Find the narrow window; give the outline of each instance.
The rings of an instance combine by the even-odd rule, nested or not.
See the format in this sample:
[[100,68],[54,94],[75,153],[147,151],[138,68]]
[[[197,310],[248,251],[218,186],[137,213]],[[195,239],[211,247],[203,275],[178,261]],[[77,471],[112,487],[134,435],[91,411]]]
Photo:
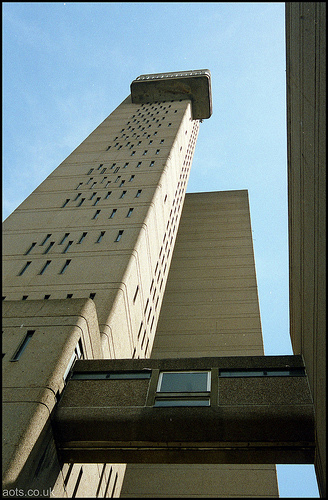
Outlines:
[[43,253],[46,254],[48,253],[54,244],[56,242],[50,242],[49,246],[47,247]]
[[117,183],[118,181],[121,177],[122,176],[117,176],[116,180],[113,182]]
[[104,183],[106,181],[107,177],[108,176],[105,176],[100,183]]
[[96,180],[95,182],[93,182],[90,188],[91,189],[97,184]]
[[103,237],[105,233],[105,231],[101,231],[101,232],[96,242],[97,243],[99,243]]
[[121,241],[120,240],[124,231],[123,230],[119,230],[118,234],[115,240],[115,242]]
[[87,173],[87,175],[90,175],[93,171],[95,169],[91,168]]
[[48,300],[50,298],[50,294],[46,294],[44,297],[44,300]]
[[97,198],[93,205],[94,206],[98,204],[101,198],[99,197],[97,197]]
[[111,191],[108,191],[105,197],[105,199],[108,199],[111,193]]
[[132,176],[130,177],[129,182],[133,181],[133,180],[135,176],[134,175],[130,175]]
[[80,182],[76,188],[76,190],[84,183]]
[[11,361],[18,361],[22,354],[25,349],[30,341],[32,337],[35,332],[35,330],[28,330],[23,340],[20,344],[18,348],[15,353],[11,359]]
[[143,154],[145,156],[147,154],[148,150],[145,150]]
[[94,299],[95,295],[97,294],[95,293],[90,293],[89,297],[90,299]]
[[160,144],[163,144],[164,143],[164,139],[163,138],[160,142]]
[[93,219],[93,220],[97,218],[100,212],[100,210],[97,210],[94,215],[92,219]]
[[51,234],[47,234],[47,235],[43,241],[40,245],[41,246],[43,246],[51,236]]
[[107,152],[111,147],[110,144],[107,148]]
[[106,167],[102,169],[100,173],[102,174],[106,172]]
[[136,198],[140,197],[141,191],[142,193],[142,190],[138,190],[136,196]]
[[93,179],[94,178],[90,178],[86,184],[88,185]]
[[28,255],[36,245],[38,243],[34,242],[33,242],[29,248],[25,253],[25,255]]
[[66,260],[66,261],[62,269],[59,274],[63,274],[69,265],[71,261],[72,260]]
[[117,209],[113,209],[111,215],[110,214],[109,218],[113,218],[115,214],[117,211]]
[[123,167],[124,168],[125,168],[129,165],[129,161],[128,163],[127,161]]
[[23,275],[24,273],[31,263],[31,261],[28,261],[22,269],[19,274],[19,276]]
[[82,198],[78,205],[77,204],[78,207],[82,205],[85,200],[85,198]]
[[91,195],[90,200],[91,200],[95,197],[97,193],[95,192]]
[[137,163],[139,164],[136,165],[136,168],[139,168],[141,166],[142,162],[141,161]]
[[139,286],[137,285],[135,293],[133,299],[133,303],[135,303],[138,293],[139,290]]
[[132,157],[135,153],[135,152],[134,150],[131,154]]
[[72,293],[68,293],[66,297],[68,299],[72,298],[73,296],[73,294]]
[[155,154],[158,155],[160,151],[161,150],[157,149]]
[[70,199],[66,199],[66,200],[62,206],[63,209],[68,203],[69,203]]
[[[117,173],[120,169],[120,167],[116,167],[116,170],[115,168],[114,173]],[[112,165],[114,166],[116,164]],[[112,168],[113,168],[113,167],[112,167]]]
[[67,252],[69,248],[73,243],[73,241],[69,241],[67,245],[63,251],[62,253],[67,253]]
[[44,265],[39,274],[42,275],[50,264],[52,262],[49,260],[47,261],[46,261],[45,265]]
[[123,191],[120,197],[121,198],[123,198],[126,193],[126,191]]
[[29,295],[23,295],[22,298],[22,300],[27,300],[28,296]]
[[70,233],[65,233],[64,237],[62,239],[59,244],[60,244],[60,245],[64,243],[65,239],[66,240]]
[[76,197],[73,201],[76,201],[81,195],[81,193],[78,193]]
[[134,209],[135,208],[130,208],[128,212],[126,217],[128,218],[131,217],[132,213]]
[[105,188],[109,187],[108,186],[111,182],[112,181],[107,181],[107,184],[106,182]]
[[83,239],[86,237],[87,233],[88,232],[83,232],[83,233],[78,242],[77,241],[78,244],[82,243]]
[[155,161],[151,161],[149,166],[152,167],[154,165]]
[[102,164],[101,163],[97,169],[97,170],[101,170],[99,169],[104,165]]

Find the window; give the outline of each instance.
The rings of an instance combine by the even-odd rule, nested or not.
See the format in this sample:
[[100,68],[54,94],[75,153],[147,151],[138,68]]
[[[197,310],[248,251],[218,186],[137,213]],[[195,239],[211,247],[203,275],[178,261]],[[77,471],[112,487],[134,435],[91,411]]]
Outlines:
[[43,246],[51,236],[51,234],[47,234],[47,235],[43,241],[40,245],[41,246]]
[[136,198],[140,197],[140,195],[142,191],[141,189],[137,191]]
[[22,269],[19,274],[19,276],[23,275],[24,273],[31,263],[31,261],[27,261],[25,265]]
[[297,367],[283,368],[277,367],[279,368],[259,369],[219,369],[219,377],[249,377],[282,376],[305,376],[305,370],[301,367]]
[[119,230],[118,234],[115,240],[115,242],[121,241],[120,240],[124,231],[123,230]]
[[93,300],[95,297],[96,293],[90,293],[89,296],[89,298]]
[[154,406],[160,407],[167,406],[210,406],[210,371],[195,371],[191,372],[183,371],[178,372],[160,372]]
[[100,173],[101,174],[105,173],[106,171],[106,167],[102,169]]
[[25,253],[25,255],[28,255],[31,251],[36,245],[38,243],[34,242],[33,242],[29,248]]
[[63,208],[67,205],[70,200],[71,199],[66,199],[66,200],[62,206],[62,208]]
[[80,338],[75,348],[67,367],[63,376],[65,382],[71,369],[76,359],[84,359],[84,354],[83,349],[82,342],[81,338]]
[[85,200],[85,198],[82,198],[77,206],[78,206],[78,207],[82,205]]
[[93,171],[95,169],[91,168],[87,173],[87,175],[90,175]]
[[60,244],[60,245],[64,243],[65,239],[66,240],[70,233],[65,233],[64,237],[62,239],[59,244]]
[[128,212],[126,217],[128,218],[131,217],[132,213],[134,209],[135,208],[130,208]]
[[129,182],[133,181],[133,180],[135,176],[134,175],[130,175],[132,176],[130,177]]
[[50,294],[46,294],[44,297],[44,300],[48,300],[50,298]]
[[151,161],[149,166],[151,167],[154,166],[155,161]]
[[83,239],[86,237],[87,233],[88,232],[83,232],[83,233],[78,242],[77,241],[78,244],[82,243]]
[[90,200],[91,200],[95,197],[97,193],[95,192],[91,195]]
[[128,371],[106,372],[73,372],[71,380],[91,380],[89,379],[97,380],[101,379],[120,380],[125,379],[123,380],[142,379],[150,379],[151,375],[151,369],[145,369],[141,371]]
[[59,274],[63,274],[65,272],[71,261],[72,260],[66,260],[66,261],[62,269]]
[[98,216],[100,212],[100,210],[97,210],[94,215],[92,219],[96,219]]
[[105,233],[105,231],[101,231],[101,232],[96,242],[97,243],[99,243],[103,237]]
[[117,209],[113,209],[111,214],[109,218],[113,218],[114,216],[117,211]]
[[54,244],[56,242],[50,242],[49,246],[47,247],[43,253],[46,254],[48,253]]
[[81,193],[78,193],[76,197],[73,201],[76,201],[81,195]]
[[20,344],[18,348],[15,353],[11,359],[11,361],[18,361],[22,354],[25,349],[30,341],[32,337],[35,332],[35,330],[28,330],[24,338]]
[[99,197],[97,197],[97,198],[93,205],[94,206],[98,204],[101,198]]
[[125,181],[126,180],[122,180],[119,186],[120,187],[122,187],[124,185]]
[[67,253],[67,252],[69,248],[73,243],[73,241],[69,241],[67,245],[63,251],[62,253]]
[[111,194],[111,191],[108,191],[105,197],[105,199],[108,199]]
[[137,285],[135,293],[133,299],[133,303],[135,303],[138,293],[139,290],[139,286]]
[[122,193],[120,197],[120,199],[124,197],[126,193],[126,191],[122,191]]
[[76,190],[84,183],[80,182],[76,188]]
[[45,265],[44,265],[39,274],[42,275],[50,264],[52,262],[49,260],[47,261],[46,261]]
[[142,164],[142,163],[140,160],[136,166],[136,168],[139,168]]

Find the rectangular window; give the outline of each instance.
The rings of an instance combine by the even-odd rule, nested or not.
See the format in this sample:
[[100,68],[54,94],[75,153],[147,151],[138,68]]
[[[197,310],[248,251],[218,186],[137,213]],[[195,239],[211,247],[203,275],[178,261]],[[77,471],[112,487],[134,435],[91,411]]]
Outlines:
[[106,171],[106,167],[102,169],[100,173],[101,174],[105,173]]
[[83,232],[83,233],[78,242],[77,241],[78,244],[82,243],[83,239],[86,237],[87,233],[88,232]]
[[40,245],[41,246],[43,246],[48,240],[51,236],[51,234],[47,234],[47,235],[43,241]]
[[94,215],[92,219],[93,219],[93,220],[97,218],[100,212],[100,210],[97,210]]
[[81,193],[78,193],[76,197],[73,201],[76,201],[81,195]]
[[110,214],[109,218],[113,218],[117,211],[117,209],[113,209],[111,215]]
[[121,241],[120,240],[121,238],[124,231],[125,230],[119,230],[119,231],[115,240],[115,242]]
[[210,406],[210,386],[211,384],[210,371],[195,371],[191,372],[183,371],[178,372],[160,372],[154,406],[158,407],[169,406]]
[[132,213],[134,209],[135,208],[130,208],[128,212],[126,217],[128,218],[131,217]]
[[101,231],[101,232],[96,242],[97,243],[99,243],[102,239],[105,233],[105,231]]
[[67,245],[63,251],[62,253],[67,253],[68,250],[73,243],[73,241],[69,241]]
[[151,379],[151,369],[145,369],[141,371],[128,371],[106,372],[73,372],[71,380],[97,380],[101,379],[120,380],[146,379]]
[[111,194],[111,191],[108,191],[105,197],[105,199],[108,199]]
[[126,191],[122,191],[122,193],[120,197],[120,199],[124,197],[126,193]]
[[130,175],[132,176],[130,177],[129,182],[133,181],[133,180],[135,176],[134,175]]
[[91,200],[96,196],[97,192],[95,192],[91,195],[90,200]]
[[87,175],[90,175],[93,171],[95,169],[91,168],[87,173]]
[[137,285],[135,293],[133,299],[133,303],[135,303],[138,293],[139,290],[139,286]]
[[34,242],[33,242],[29,248],[25,253],[25,255],[28,255],[36,245],[38,243]]
[[62,269],[59,274],[63,274],[65,272],[71,261],[72,260],[66,260],[66,261]]
[[85,200],[85,198],[82,198],[77,206],[78,207],[80,207],[83,203]]
[[24,273],[27,269],[31,263],[31,261],[27,261],[25,265],[22,269],[18,275],[20,276],[24,274]]
[[250,377],[283,376],[305,376],[305,372],[304,368],[300,367],[293,367],[289,368],[280,368],[258,369],[219,369],[219,377]]
[[50,264],[52,262],[49,260],[47,261],[46,261],[45,265],[44,265],[39,274],[42,275]]
[[137,191],[136,198],[140,197],[140,195],[142,191],[141,189]]
[[97,198],[93,205],[94,206],[98,204],[101,198],[99,197],[97,197]]
[[49,246],[47,247],[43,253],[46,254],[47,254],[55,243],[56,242],[50,242]]
[[76,190],[84,183],[81,182],[77,185]]
[[15,353],[11,359],[11,361],[18,361],[22,354],[25,349],[30,341],[32,337],[35,332],[35,330],[28,330],[23,340],[20,344],[18,348]]
[[62,239],[59,244],[59,245],[63,244],[65,240],[66,240],[70,233],[65,233],[64,237]]

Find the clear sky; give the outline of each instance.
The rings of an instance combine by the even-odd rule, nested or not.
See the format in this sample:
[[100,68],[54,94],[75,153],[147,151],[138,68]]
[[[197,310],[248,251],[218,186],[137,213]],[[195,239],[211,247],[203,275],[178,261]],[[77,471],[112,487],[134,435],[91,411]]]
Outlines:
[[[292,354],[289,336],[286,116],[284,3],[176,2],[3,2],[3,220],[130,94],[130,82],[141,74],[209,68],[212,76],[213,116],[201,124],[187,192],[197,192],[248,189],[249,193],[255,257],[265,354],[270,355]],[[278,465],[280,497],[319,497],[312,465]]]

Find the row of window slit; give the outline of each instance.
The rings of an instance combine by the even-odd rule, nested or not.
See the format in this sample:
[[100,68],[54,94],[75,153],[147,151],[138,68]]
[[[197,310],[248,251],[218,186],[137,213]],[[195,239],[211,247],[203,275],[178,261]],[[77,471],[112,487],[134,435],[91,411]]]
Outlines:
[[[74,207],[80,207],[85,202],[86,198],[80,198],[80,197],[82,193],[78,193],[78,194],[73,201],[77,201],[79,198],[79,200],[78,204]],[[118,198],[122,200],[127,193],[127,190],[123,190]],[[95,206],[100,202],[101,198],[100,196],[96,198],[96,199],[92,205],[93,206]],[[139,198],[142,192],[141,188],[135,193],[135,198]],[[66,199],[63,205],[62,204],[62,208],[66,207],[71,200],[72,199]],[[112,193],[112,191],[108,191],[104,197],[104,200],[108,199]],[[98,192],[94,192],[88,200],[92,200],[96,197],[97,193]],[[123,186],[124,182],[123,180],[120,187]]]

